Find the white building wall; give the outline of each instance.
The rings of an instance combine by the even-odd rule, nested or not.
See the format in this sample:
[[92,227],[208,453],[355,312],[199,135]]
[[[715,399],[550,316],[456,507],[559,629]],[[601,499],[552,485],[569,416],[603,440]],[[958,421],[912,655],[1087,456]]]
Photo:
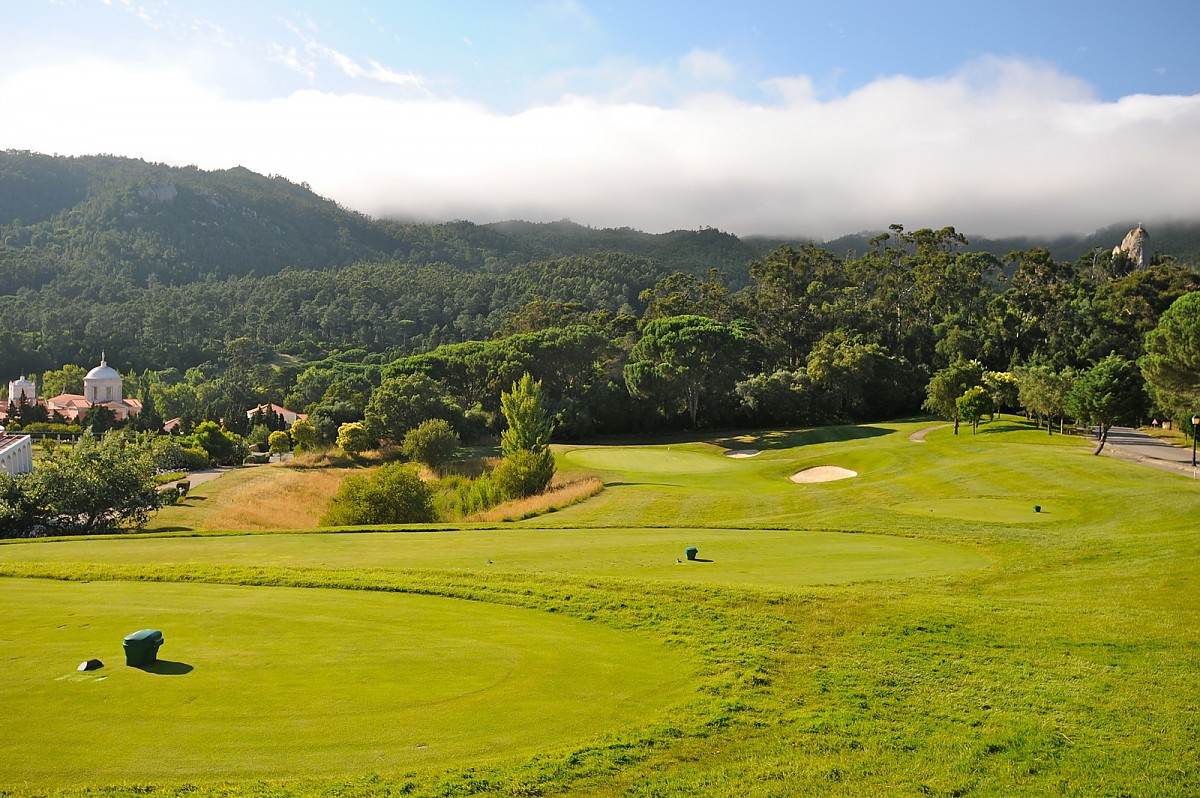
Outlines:
[[12,476],[17,474],[28,473],[33,470],[33,451],[30,435],[16,435],[0,434],[0,470]]

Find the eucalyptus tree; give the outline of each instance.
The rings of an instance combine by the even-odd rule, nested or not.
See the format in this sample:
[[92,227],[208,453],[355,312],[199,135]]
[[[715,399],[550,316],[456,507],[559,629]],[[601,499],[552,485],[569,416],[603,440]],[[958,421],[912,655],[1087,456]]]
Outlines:
[[767,343],[777,365],[793,369],[804,363],[811,348],[824,334],[840,326],[849,326],[847,314],[858,291],[843,263],[829,251],[809,242],[797,248],[786,244],[750,265],[750,274],[753,281],[752,308],[755,325],[762,340]]

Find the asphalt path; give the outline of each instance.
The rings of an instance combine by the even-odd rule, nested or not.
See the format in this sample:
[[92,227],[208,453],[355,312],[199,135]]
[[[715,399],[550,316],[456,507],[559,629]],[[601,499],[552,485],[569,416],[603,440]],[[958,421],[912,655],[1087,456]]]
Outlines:
[[1161,469],[1195,476],[1192,464],[1192,449],[1173,445],[1162,441],[1136,429],[1115,427],[1109,430],[1108,440],[1102,454]]
[[231,467],[214,467],[190,472],[186,477],[169,483],[165,483],[158,488],[163,489],[176,486],[181,481],[188,481],[191,489],[199,485],[212,480],[231,470]]

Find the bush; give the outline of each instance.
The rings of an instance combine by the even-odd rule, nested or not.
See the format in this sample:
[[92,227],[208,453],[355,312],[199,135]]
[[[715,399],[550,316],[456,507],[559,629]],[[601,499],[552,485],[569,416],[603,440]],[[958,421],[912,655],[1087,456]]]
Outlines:
[[205,450],[198,448],[185,446],[177,439],[166,436],[159,436],[152,439],[150,446],[156,467],[160,471],[180,471],[189,472],[207,468],[209,464],[209,456]]
[[268,442],[269,450],[270,454],[281,456],[291,449],[291,436],[285,431],[275,431],[270,434]]
[[39,460],[37,469],[0,487],[4,506],[0,511],[4,526],[24,524],[27,529],[42,528],[54,534],[84,534],[114,531],[119,528],[142,528],[151,512],[161,507],[163,499],[156,484],[154,459],[149,449],[126,436],[111,433],[99,440],[87,434],[72,445],[56,447]]
[[246,441],[249,445],[250,451],[266,451],[270,434],[271,431],[263,424],[254,424],[250,429],[246,437]]
[[23,426],[21,431],[29,433],[50,433],[68,435],[77,435],[82,431],[82,427],[77,424],[54,423],[48,422],[35,422]]
[[431,491],[420,478],[413,467],[397,463],[390,463],[380,467],[372,477],[353,476],[346,479],[333,499],[321,523],[330,526],[366,525],[428,522],[436,520]]
[[338,430],[336,440],[338,447],[349,457],[353,458],[370,446],[370,437],[365,426],[362,422],[348,422],[342,424]]
[[437,473],[441,473],[443,468],[454,456],[460,446],[460,440],[450,423],[443,419],[429,419],[408,432],[403,440],[402,453],[411,459],[424,464]]
[[503,460],[491,474],[505,500],[511,500],[523,498],[543,492],[549,484],[555,472],[555,463],[553,454],[548,449],[538,452],[527,450],[518,450]]
[[234,465],[242,462],[248,452],[246,445],[241,436],[222,429],[215,421],[204,421],[199,424],[190,436],[183,438],[186,445],[204,449],[212,462],[224,465]]
[[291,438],[294,442],[297,452],[307,452],[316,451],[319,446],[319,436],[316,427],[306,419],[300,419],[291,427],[290,434]]

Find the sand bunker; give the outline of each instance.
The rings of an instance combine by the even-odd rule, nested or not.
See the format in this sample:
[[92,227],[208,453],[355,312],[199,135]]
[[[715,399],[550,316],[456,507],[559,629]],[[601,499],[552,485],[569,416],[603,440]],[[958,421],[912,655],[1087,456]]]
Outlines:
[[802,484],[829,482],[858,476],[857,472],[837,466],[818,466],[797,472],[790,477],[791,481]]
[[725,452],[724,456],[732,458],[740,459],[753,457],[760,454],[760,450],[752,449],[745,449],[741,450],[733,450]]

